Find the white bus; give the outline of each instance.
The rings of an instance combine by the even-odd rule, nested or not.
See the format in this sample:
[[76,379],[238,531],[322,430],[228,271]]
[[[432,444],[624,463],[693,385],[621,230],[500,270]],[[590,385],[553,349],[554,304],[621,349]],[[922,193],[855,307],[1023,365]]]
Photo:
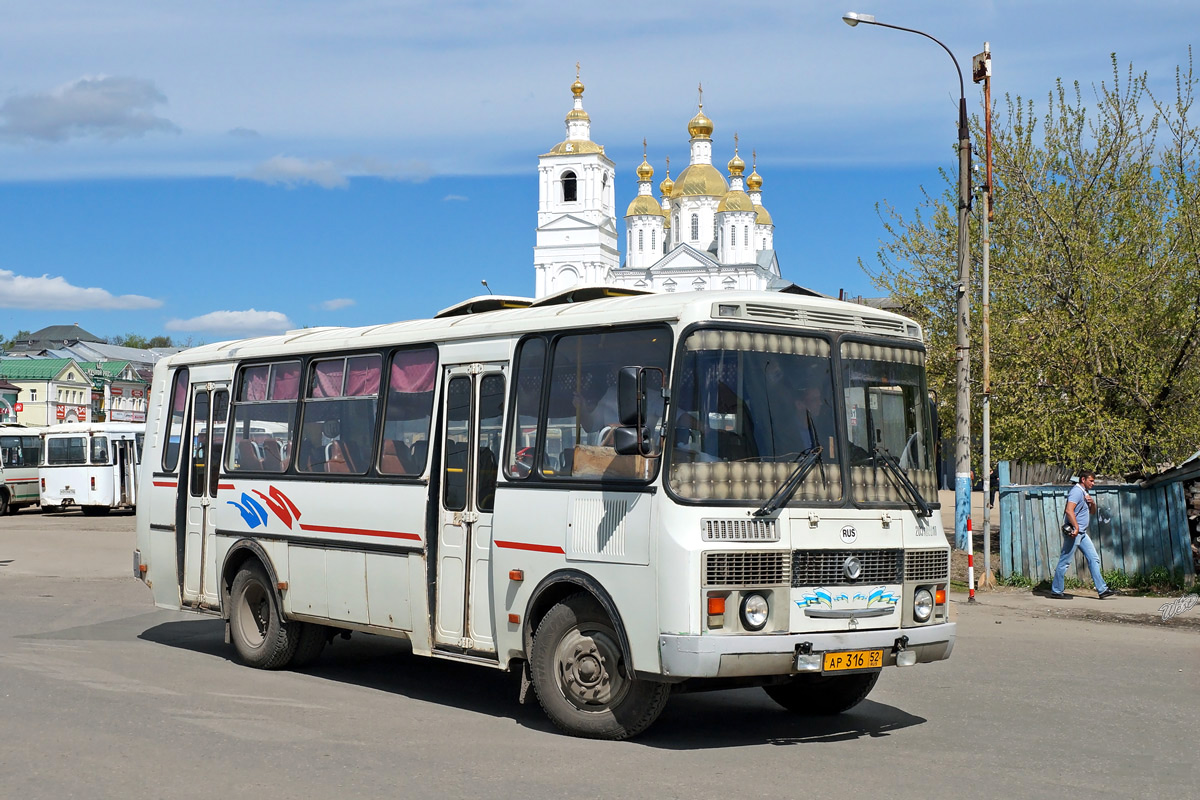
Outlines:
[[946,659],[956,638],[947,602],[949,551],[937,507],[921,331],[910,319],[864,306],[771,291],[640,294],[585,288],[533,301],[494,297],[467,301],[430,319],[351,329],[317,329],[195,348],[159,361],[154,376],[134,566],[160,607],[220,614],[240,660],[263,669],[308,663],[337,632],[354,631],[408,638],[415,654],[522,672],[522,701],[531,687],[553,722],[571,734],[599,738],[631,737],[653,723],[673,690],[756,685],[796,713],[838,713],[863,700],[884,668]]
[[60,510],[69,506],[77,506],[87,515],[107,514],[112,508],[135,508],[137,503],[137,485],[145,432],[145,423],[107,422],[67,423],[46,428],[43,438],[43,455],[39,469],[41,504],[44,510]]
[[40,461],[42,428],[26,426],[18,423],[0,424],[0,464],[4,477],[3,484],[0,488],[0,514],[14,513],[23,507],[39,505],[39,481],[38,466]]

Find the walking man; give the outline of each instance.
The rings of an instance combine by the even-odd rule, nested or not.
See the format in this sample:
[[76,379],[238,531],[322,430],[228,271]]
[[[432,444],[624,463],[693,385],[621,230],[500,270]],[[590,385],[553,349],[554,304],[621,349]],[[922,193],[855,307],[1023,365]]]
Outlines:
[[1096,510],[1096,502],[1089,493],[1095,483],[1095,473],[1089,469],[1080,472],[1079,482],[1072,487],[1068,493],[1063,529],[1063,547],[1053,578],[1051,596],[1056,599],[1069,599],[1069,595],[1064,595],[1065,574],[1077,548],[1082,550],[1087,561],[1099,599],[1104,599],[1116,595],[1103,580],[1098,554],[1087,532],[1091,518]]

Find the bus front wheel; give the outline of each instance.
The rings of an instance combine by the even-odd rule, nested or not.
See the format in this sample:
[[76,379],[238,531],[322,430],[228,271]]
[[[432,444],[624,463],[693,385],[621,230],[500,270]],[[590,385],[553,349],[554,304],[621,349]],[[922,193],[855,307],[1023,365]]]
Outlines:
[[877,682],[880,671],[842,675],[803,674],[794,676],[786,683],[764,686],[764,691],[782,707],[797,714],[820,715],[834,715],[849,710],[865,699]]
[[644,730],[657,719],[669,698],[670,685],[634,679],[625,663],[617,634],[609,617],[589,594],[577,593],[566,598],[551,609],[536,628],[530,655],[530,666],[534,687],[543,710],[558,727],[570,734],[587,738],[618,740],[633,736]]
[[284,623],[266,572],[260,564],[252,561],[242,566],[234,578],[231,588],[230,634],[240,659],[247,665],[263,669],[278,669],[288,665],[296,651],[299,639],[297,626]]

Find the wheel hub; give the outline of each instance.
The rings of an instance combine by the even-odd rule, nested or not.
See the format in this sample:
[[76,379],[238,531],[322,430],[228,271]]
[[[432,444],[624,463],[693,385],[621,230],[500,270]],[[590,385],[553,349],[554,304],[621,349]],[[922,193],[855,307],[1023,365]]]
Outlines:
[[602,710],[596,707],[608,707],[620,700],[628,689],[628,683],[619,670],[620,651],[614,639],[607,632],[596,630],[582,631],[576,628],[561,641],[556,654],[560,687],[565,697],[578,707],[590,710]]

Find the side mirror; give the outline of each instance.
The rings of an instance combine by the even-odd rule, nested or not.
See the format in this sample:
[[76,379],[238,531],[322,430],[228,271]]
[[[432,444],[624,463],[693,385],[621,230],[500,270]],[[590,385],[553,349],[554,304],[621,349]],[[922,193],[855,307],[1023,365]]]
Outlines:
[[621,425],[614,433],[614,447],[618,454],[657,457],[662,436],[661,430],[665,409],[664,385],[665,373],[661,368],[628,366],[620,369],[618,375],[618,414]]
[[621,426],[637,426],[645,415],[645,397],[641,383],[641,368],[634,366],[621,367],[618,373],[618,418]]

